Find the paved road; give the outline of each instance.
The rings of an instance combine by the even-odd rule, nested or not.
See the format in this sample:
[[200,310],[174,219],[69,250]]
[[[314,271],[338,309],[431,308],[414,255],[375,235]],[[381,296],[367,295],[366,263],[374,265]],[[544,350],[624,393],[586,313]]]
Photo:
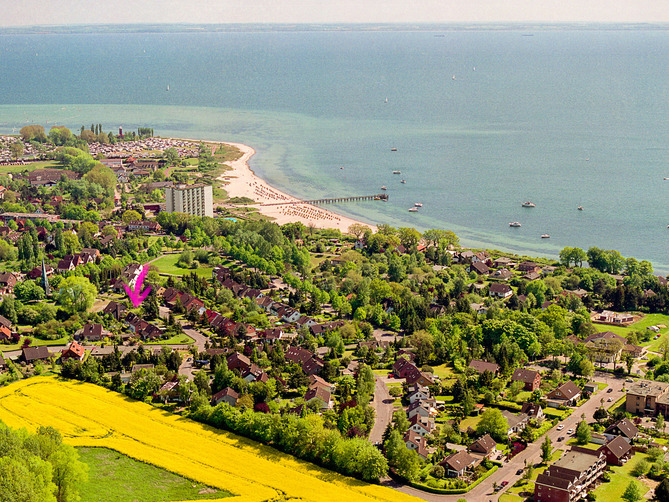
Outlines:
[[[505,463],[493,474],[466,494],[454,495],[439,495],[427,493],[407,486],[398,484],[391,480],[386,480],[383,484],[402,492],[433,502],[454,502],[461,498],[471,501],[497,500],[504,490],[494,494],[492,487],[494,482],[499,485],[504,481],[508,482],[507,488],[513,485],[522,475],[516,475],[517,470],[525,467],[525,460],[527,465],[539,463],[541,459],[541,452],[540,447],[543,440],[543,436],[527,447],[524,451],[517,455],[510,461]],[[593,414],[601,404],[601,399],[604,399],[604,406],[609,406],[625,394],[622,390],[624,378],[615,378],[607,374],[595,374],[595,380],[607,383],[613,389],[612,393],[607,393],[608,387],[598,392],[585,403],[573,411],[572,415],[562,422],[564,428],[559,432],[555,426],[547,434],[553,443],[553,448],[566,449],[565,443],[568,439],[566,431],[570,429],[576,429],[577,424],[581,421],[581,415],[585,414],[588,421],[593,421]],[[558,442],[558,437],[564,437],[564,441]],[[608,402],[609,397],[612,401]]]
[[373,444],[382,441],[382,436],[387,426],[392,421],[393,407],[394,400],[390,394],[384,378],[376,376],[375,381],[375,386],[373,406],[375,413],[375,420],[373,428],[369,435],[369,441]]

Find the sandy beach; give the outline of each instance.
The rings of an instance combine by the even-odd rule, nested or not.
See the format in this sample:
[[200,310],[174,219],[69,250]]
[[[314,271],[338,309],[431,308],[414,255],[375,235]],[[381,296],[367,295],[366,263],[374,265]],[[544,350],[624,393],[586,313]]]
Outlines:
[[298,221],[307,226],[312,226],[316,228],[334,228],[346,233],[351,225],[358,223],[368,226],[375,232],[375,226],[358,221],[311,204],[306,204],[299,199],[282,192],[271,186],[252,172],[247,161],[256,153],[253,148],[244,144],[226,142],[222,144],[232,145],[242,151],[243,155],[235,161],[226,163],[232,170],[225,172],[219,179],[226,182],[225,189],[230,197],[246,197],[255,201],[260,213],[273,219],[279,225]]

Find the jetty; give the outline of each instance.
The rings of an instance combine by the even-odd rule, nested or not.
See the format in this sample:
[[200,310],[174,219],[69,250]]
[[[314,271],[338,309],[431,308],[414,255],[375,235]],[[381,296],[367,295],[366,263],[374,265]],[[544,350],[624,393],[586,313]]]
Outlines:
[[380,200],[387,201],[390,197],[386,194],[376,194],[374,195],[368,195],[344,197],[328,198],[309,200],[304,200],[281,202],[262,204],[264,206],[288,205],[311,204],[313,205],[320,204],[336,203],[369,200]]

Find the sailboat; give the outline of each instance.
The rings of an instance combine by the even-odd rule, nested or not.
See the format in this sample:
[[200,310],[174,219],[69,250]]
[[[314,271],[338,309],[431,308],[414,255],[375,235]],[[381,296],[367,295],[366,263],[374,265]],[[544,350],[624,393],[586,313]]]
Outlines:
[[166,88],[166,91],[170,91],[170,85],[168,84]]

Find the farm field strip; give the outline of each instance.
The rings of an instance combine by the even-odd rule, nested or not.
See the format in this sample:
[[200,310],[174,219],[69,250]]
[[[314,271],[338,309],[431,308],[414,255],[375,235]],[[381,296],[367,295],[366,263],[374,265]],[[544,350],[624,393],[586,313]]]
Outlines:
[[365,501],[394,501],[417,500],[402,493],[349,478],[281,453],[273,449],[227,432],[218,430],[129,399],[121,395],[91,384],[59,380],[54,377],[37,377],[19,382],[0,389],[0,420],[15,428],[26,427],[33,429],[40,425],[52,425],[60,430],[66,442],[74,446],[98,446],[114,449],[129,456],[237,495],[233,500],[256,502],[286,498],[308,501],[339,501],[347,499]]

